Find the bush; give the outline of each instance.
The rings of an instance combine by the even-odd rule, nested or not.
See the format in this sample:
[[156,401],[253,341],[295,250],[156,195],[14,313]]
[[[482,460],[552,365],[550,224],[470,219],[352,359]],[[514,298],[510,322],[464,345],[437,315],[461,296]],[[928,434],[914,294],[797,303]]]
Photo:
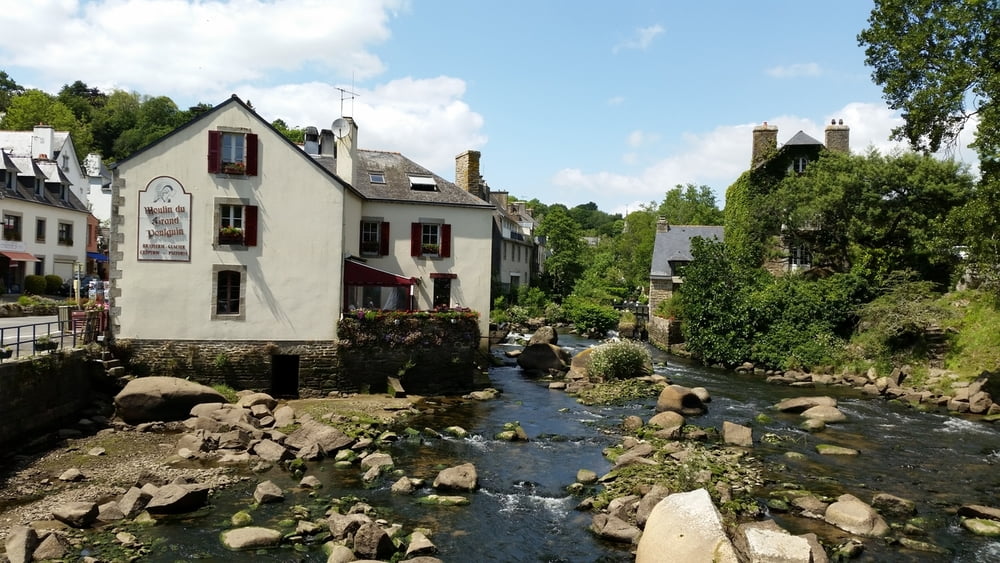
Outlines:
[[24,292],[35,295],[42,295],[46,294],[47,284],[45,277],[40,275],[30,275],[25,276],[24,285]]
[[632,378],[651,374],[651,355],[645,346],[635,341],[629,340],[622,340],[598,346],[592,353],[589,371],[590,376],[606,380]]
[[515,324],[523,324],[529,319],[529,312],[527,308],[516,305],[509,307],[506,311],[506,315],[510,323]]
[[46,286],[45,293],[49,295],[57,295],[60,293],[63,283],[62,278],[57,275],[52,274],[44,276]]
[[580,333],[595,332],[603,335],[617,326],[619,318],[619,312],[609,306],[605,306],[586,301],[570,298],[565,305],[566,315]]

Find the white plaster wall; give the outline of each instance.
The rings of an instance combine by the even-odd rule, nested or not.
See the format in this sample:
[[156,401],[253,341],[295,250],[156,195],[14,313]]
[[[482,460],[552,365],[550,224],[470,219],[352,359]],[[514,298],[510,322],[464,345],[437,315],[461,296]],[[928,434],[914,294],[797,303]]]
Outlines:
[[[5,212],[21,216],[21,242],[5,241],[5,247],[24,251],[44,258],[44,273],[68,277],[72,272],[72,266],[64,266],[76,262],[85,262],[86,253],[87,213],[54,206],[33,203],[13,198],[0,199],[0,218]],[[58,225],[62,221],[73,225],[73,246],[58,244]],[[45,242],[36,242],[36,223],[38,218],[44,218],[46,222]],[[63,267],[58,272],[54,265],[54,259],[57,255]],[[34,274],[34,263],[26,263],[27,274]]]
[[[112,254],[113,287],[121,292],[112,298],[119,322],[118,337],[142,339],[333,340],[341,309],[344,188],[313,164],[312,159],[271,131],[236,103],[174,134],[170,138],[125,161],[117,168],[115,188],[121,218],[113,220],[113,231],[120,234],[117,251]],[[191,218],[190,262],[150,262],[137,260],[138,192],[157,176],[172,176],[192,195]],[[220,126],[245,127],[259,135],[259,176],[240,178],[207,173],[208,131]],[[243,250],[213,249],[216,198],[246,198],[259,207],[258,246]],[[246,265],[245,320],[214,320],[213,269],[214,265]]]

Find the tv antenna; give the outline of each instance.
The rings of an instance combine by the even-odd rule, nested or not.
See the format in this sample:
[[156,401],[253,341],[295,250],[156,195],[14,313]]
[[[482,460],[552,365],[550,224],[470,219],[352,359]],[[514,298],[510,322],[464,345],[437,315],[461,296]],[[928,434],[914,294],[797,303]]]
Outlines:
[[340,112],[343,117],[344,115],[344,100],[350,97],[352,102],[351,107],[353,114],[353,100],[360,95],[350,90],[338,87],[336,89],[341,92],[340,108]]
[[337,118],[331,125],[331,130],[338,139],[344,137],[350,133],[350,125],[347,119],[341,118]]

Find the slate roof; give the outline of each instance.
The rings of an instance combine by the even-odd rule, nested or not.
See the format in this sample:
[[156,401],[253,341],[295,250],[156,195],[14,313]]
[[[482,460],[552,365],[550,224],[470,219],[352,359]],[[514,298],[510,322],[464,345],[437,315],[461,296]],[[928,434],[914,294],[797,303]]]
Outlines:
[[[5,159],[18,168],[18,179],[13,190],[1,188],[2,197],[15,199],[85,212],[89,211],[88,207],[75,196],[70,188],[70,182],[55,161],[36,160],[25,156],[13,156],[5,155]],[[36,195],[32,186],[26,185],[20,179],[25,178],[32,178],[26,183],[33,184],[33,179],[40,176],[44,178],[44,188],[40,197]],[[66,194],[66,200],[59,199],[58,184],[65,184]]]
[[[13,156],[32,156],[32,140],[34,131],[0,131],[0,146],[4,151]],[[53,149],[58,153],[63,149],[69,133],[65,131],[53,131]],[[53,158],[57,155],[48,155],[49,157]]]
[[[359,149],[354,167],[357,172],[354,188],[367,200],[469,207],[494,208],[494,206],[473,195],[416,163],[397,152],[367,150]],[[432,178],[436,187],[432,190],[411,188],[410,175]],[[332,174],[336,172],[336,162],[332,156],[322,155],[314,155],[315,160]],[[384,184],[372,183],[368,173],[381,173],[385,180]]]
[[652,278],[673,277],[673,272],[669,262],[676,261],[683,261],[688,262],[692,261],[691,250],[691,239],[698,237],[723,241],[724,226],[676,225],[671,225],[666,232],[657,232],[655,237],[650,276]]
[[800,130],[790,139],[786,142],[784,146],[790,146],[817,145],[822,146],[822,143]]

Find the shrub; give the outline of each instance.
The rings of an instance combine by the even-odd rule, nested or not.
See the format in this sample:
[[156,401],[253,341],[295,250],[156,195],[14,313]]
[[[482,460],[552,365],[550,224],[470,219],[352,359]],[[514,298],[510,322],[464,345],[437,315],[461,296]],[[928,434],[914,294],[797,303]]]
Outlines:
[[640,376],[649,375],[651,371],[651,355],[646,347],[640,343],[630,340],[622,340],[598,346],[592,353],[589,371],[591,376],[605,380],[634,378]]
[[46,292],[47,285],[45,277],[40,275],[30,275],[25,276],[24,285],[25,292],[34,295],[44,295]]
[[619,312],[609,306],[605,306],[575,298],[570,298],[565,305],[566,315],[580,333],[595,332],[603,335],[617,326],[619,318]]
[[61,277],[54,274],[44,276],[46,286],[45,293],[49,295],[58,295],[62,287],[63,281]]
[[552,323],[565,322],[567,319],[563,307],[556,303],[550,303],[545,306],[544,313],[547,322]]
[[527,308],[516,305],[510,307],[505,311],[510,323],[515,324],[523,324],[529,319],[529,312]]

